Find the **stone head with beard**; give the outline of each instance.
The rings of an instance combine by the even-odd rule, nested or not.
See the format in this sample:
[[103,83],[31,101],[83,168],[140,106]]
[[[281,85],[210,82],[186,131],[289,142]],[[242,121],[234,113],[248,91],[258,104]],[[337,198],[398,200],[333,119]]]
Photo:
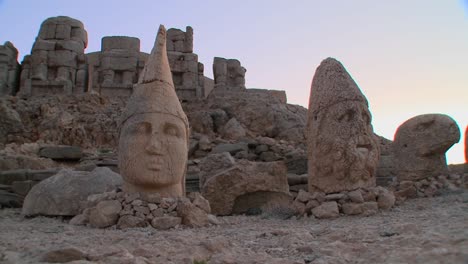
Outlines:
[[371,121],[371,115],[368,108],[368,102],[357,85],[340,62],[332,58],[328,58],[323,61],[317,69],[312,82],[309,103],[307,131],[309,192],[319,191],[327,193],[346,191],[375,186],[375,174],[379,158],[379,152],[378,139],[374,136]]
[[124,191],[131,193],[136,192],[143,194],[159,193],[162,197],[174,197],[185,196],[185,174],[188,156],[189,123],[176,94],[171,73],[166,51],[166,31],[164,27],[160,26],[154,47],[146,63],[138,83],[135,87],[124,112],[119,137],[119,165],[121,174],[124,180]]

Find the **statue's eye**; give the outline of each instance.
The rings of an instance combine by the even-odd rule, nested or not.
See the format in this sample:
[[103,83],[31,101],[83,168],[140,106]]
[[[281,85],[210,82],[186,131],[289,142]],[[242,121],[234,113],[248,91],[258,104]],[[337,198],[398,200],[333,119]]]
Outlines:
[[147,134],[151,132],[151,126],[149,123],[145,122],[140,122],[135,124],[130,127],[130,132],[133,134]]
[[175,125],[171,123],[166,123],[164,127],[164,133],[167,135],[171,136],[180,137],[180,129]]
[[340,122],[344,121],[347,122],[351,122],[349,121],[353,120],[355,113],[355,111],[351,109],[348,110],[343,114],[338,117],[338,121]]

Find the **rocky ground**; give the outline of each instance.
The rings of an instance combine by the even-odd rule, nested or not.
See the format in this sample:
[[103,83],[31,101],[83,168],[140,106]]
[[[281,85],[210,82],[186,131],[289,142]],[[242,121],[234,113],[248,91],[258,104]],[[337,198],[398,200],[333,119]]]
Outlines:
[[111,229],[93,229],[88,227],[68,225],[68,219],[41,217],[26,219],[21,216],[20,209],[0,209],[0,263],[21,263],[60,262],[75,261],[69,263],[468,263],[468,190],[445,193],[438,197],[413,199],[388,211],[383,211],[371,217],[355,216],[344,216],[334,220],[321,220],[309,218],[282,220],[260,216],[240,216],[220,217],[222,225],[196,229],[178,228],[167,231],[158,231],[150,227],[123,230]]

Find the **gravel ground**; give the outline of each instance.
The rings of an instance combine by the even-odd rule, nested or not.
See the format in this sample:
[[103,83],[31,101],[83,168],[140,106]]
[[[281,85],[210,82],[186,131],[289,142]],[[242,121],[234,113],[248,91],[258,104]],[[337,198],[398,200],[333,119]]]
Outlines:
[[242,216],[220,217],[221,225],[195,229],[179,228],[167,231],[158,231],[150,227],[124,230],[110,229],[96,229],[80,226],[68,225],[68,219],[40,217],[26,219],[21,216],[19,209],[0,209],[0,263],[41,263],[45,262],[94,263],[274,263],[468,263],[468,190],[446,193],[439,197],[414,199],[388,211],[383,211],[373,216],[345,216],[332,220],[322,220],[307,218],[283,220],[275,219],[265,219],[260,216]]

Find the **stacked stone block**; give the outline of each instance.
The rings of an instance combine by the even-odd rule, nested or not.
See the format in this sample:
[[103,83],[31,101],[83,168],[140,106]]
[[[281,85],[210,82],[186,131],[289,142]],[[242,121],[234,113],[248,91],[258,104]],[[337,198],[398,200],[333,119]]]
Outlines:
[[87,33],[82,23],[78,20],[63,16],[47,18],[42,24],[38,35],[31,51],[31,55],[25,56],[23,63],[23,69],[21,74],[20,91],[21,95],[26,96],[45,94],[55,94],[59,93],[70,94],[76,94],[85,92],[86,88],[87,68],[86,58],[84,54],[84,50],[87,45]]
[[109,36],[102,39],[101,52],[87,54],[90,67],[89,74],[90,78],[89,85],[95,91],[102,95],[115,96],[131,96],[133,85],[137,83],[141,72],[145,64],[148,54],[140,52],[140,41],[138,38],[121,36]]

